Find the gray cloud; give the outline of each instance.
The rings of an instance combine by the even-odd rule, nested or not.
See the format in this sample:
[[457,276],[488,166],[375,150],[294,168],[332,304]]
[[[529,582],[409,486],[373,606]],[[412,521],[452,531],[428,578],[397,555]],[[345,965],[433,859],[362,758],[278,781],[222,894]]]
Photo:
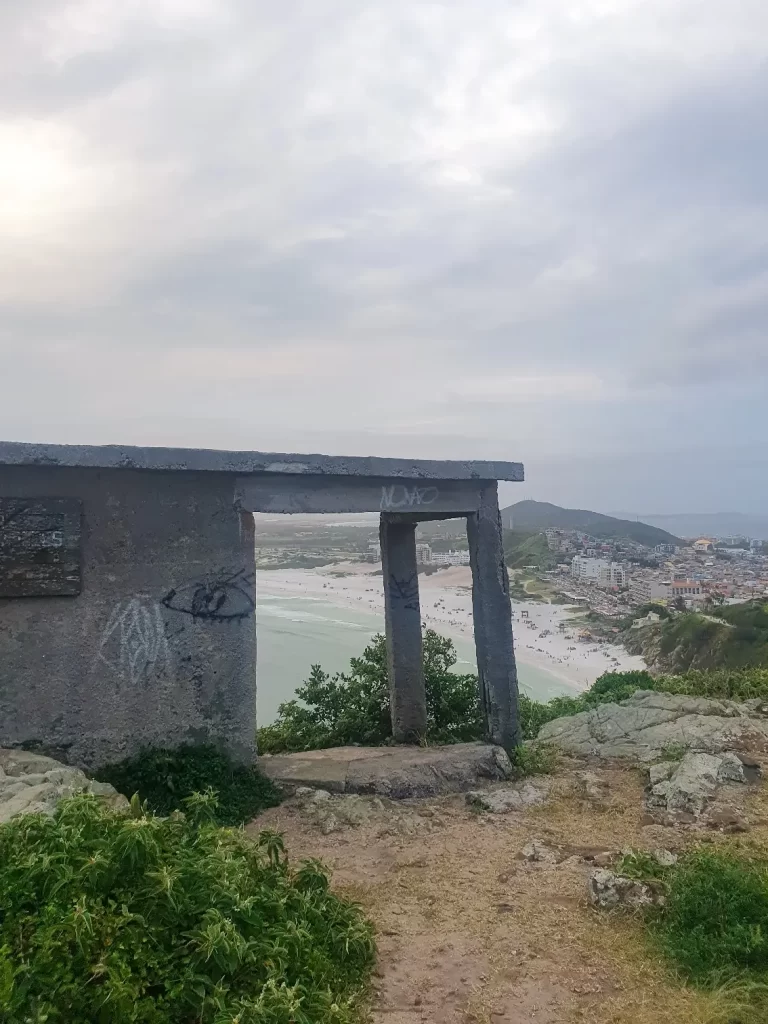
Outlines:
[[286,0],[162,0],[105,5],[94,0],[0,1],[0,435],[30,439],[146,442],[522,458],[541,496],[567,501],[563,483],[602,508],[632,507],[641,480],[645,509],[716,503],[721,494],[746,508],[768,501],[765,473],[725,459],[730,488],[705,485],[700,469],[713,445],[735,448],[761,436],[768,373],[768,238],[766,102],[768,98],[768,12],[761,0],[741,0],[726,12],[715,0],[587,0],[414,4],[406,0]]

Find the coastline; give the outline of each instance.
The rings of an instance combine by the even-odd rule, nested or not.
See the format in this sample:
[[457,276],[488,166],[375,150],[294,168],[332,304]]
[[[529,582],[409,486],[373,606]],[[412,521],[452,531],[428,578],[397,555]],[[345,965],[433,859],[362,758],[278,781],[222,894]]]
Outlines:
[[[578,630],[570,625],[572,617],[565,606],[534,602],[512,601],[516,659],[522,664],[547,673],[576,694],[588,688],[600,675],[609,670],[621,671],[646,668],[643,658],[629,654],[621,645],[586,643],[578,639]],[[322,601],[340,608],[372,612],[383,616],[383,590],[379,566],[368,563],[343,563],[309,570],[305,569],[264,570],[259,572],[257,588],[267,596]],[[419,577],[422,619],[427,626],[455,640],[473,641],[471,590],[471,574],[468,566],[457,566]]]

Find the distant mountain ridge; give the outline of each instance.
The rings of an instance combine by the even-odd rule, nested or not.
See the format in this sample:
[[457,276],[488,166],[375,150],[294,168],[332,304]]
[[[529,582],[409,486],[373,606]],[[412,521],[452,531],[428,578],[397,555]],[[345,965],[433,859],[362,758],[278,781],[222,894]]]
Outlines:
[[702,537],[729,537],[744,536],[756,539],[768,539],[768,516],[752,515],[725,512],[706,514],[647,514],[640,517],[646,523],[671,532],[678,536],[689,538]]
[[680,544],[679,538],[667,531],[646,523],[616,518],[587,510],[563,508],[549,503],[530,500],[523,500],[501,510],[502,524],[505,528],[528,532],[543,531],[550,528],[581,531],[597,538],[604,539],[626,538],[650,547],[660,544]]

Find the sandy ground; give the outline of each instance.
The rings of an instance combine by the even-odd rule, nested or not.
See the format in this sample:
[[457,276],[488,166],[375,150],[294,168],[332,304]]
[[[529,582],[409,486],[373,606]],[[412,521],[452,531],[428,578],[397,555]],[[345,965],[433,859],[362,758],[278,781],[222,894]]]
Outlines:
[[[547,671],[578,691],[585,689],[608,669],[625,670],[646,668],[643,660],[628,653],[618,645],[586,643],[579,640],[579,629],[570,627],[571,614],[562,606],[533,602],[513,602],[513,613],[516,655],[519,661]],[[383,614],[382,576],[373,574],[380,566],[362,563],[350,563],[313,570],[273,570],[259,574],[259,586],[267,594],[320,599],[340,607],[371,609]],[[419,577],[421,613],[425,624],[448,636],[473,638],[471,590],[471,573],[469,567],[457,566]]]
[[[373,996],[373,1024],[691,1024],[721,1024],[738,1016],[719,1014],[718,995],[697,993],[680,985],[658,960],[637,917],[593,911],[586,903],[586,880],[592,868],[584,855],[630,847],[678,849],[692,837],[670,828],[644,824],[640,773],[630,768],[602,765],[592,768],[608,785],[606,801],[592,805],[564,786],[561,796],[548,806],[507,815],[477,815],[460,796],[383,806],[363,823],[325,836],[307,811],[291,802],[265,813],[248,828],[280,828],[292,858],[319,857],[334,870],[334,887],[360,902],[375,923],[379,953]],[[519,852],[533,837],[568,848],[568,858],[558,865],[525,862]],[[572,766],[564,762],[558,772],[564,784]]]

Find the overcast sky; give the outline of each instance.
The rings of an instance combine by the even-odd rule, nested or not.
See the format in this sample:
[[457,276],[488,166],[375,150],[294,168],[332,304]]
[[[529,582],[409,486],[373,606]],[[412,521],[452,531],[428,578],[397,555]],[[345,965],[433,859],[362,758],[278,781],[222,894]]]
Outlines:
[[531,497],[612,512],[766,511],[768,496],[768,3],[759,0],[305,0],[0,0],[0,438],[82,443],[114,442],[438,457],[493,457],[524,461],[528,481],[505,490],[504,499]]

